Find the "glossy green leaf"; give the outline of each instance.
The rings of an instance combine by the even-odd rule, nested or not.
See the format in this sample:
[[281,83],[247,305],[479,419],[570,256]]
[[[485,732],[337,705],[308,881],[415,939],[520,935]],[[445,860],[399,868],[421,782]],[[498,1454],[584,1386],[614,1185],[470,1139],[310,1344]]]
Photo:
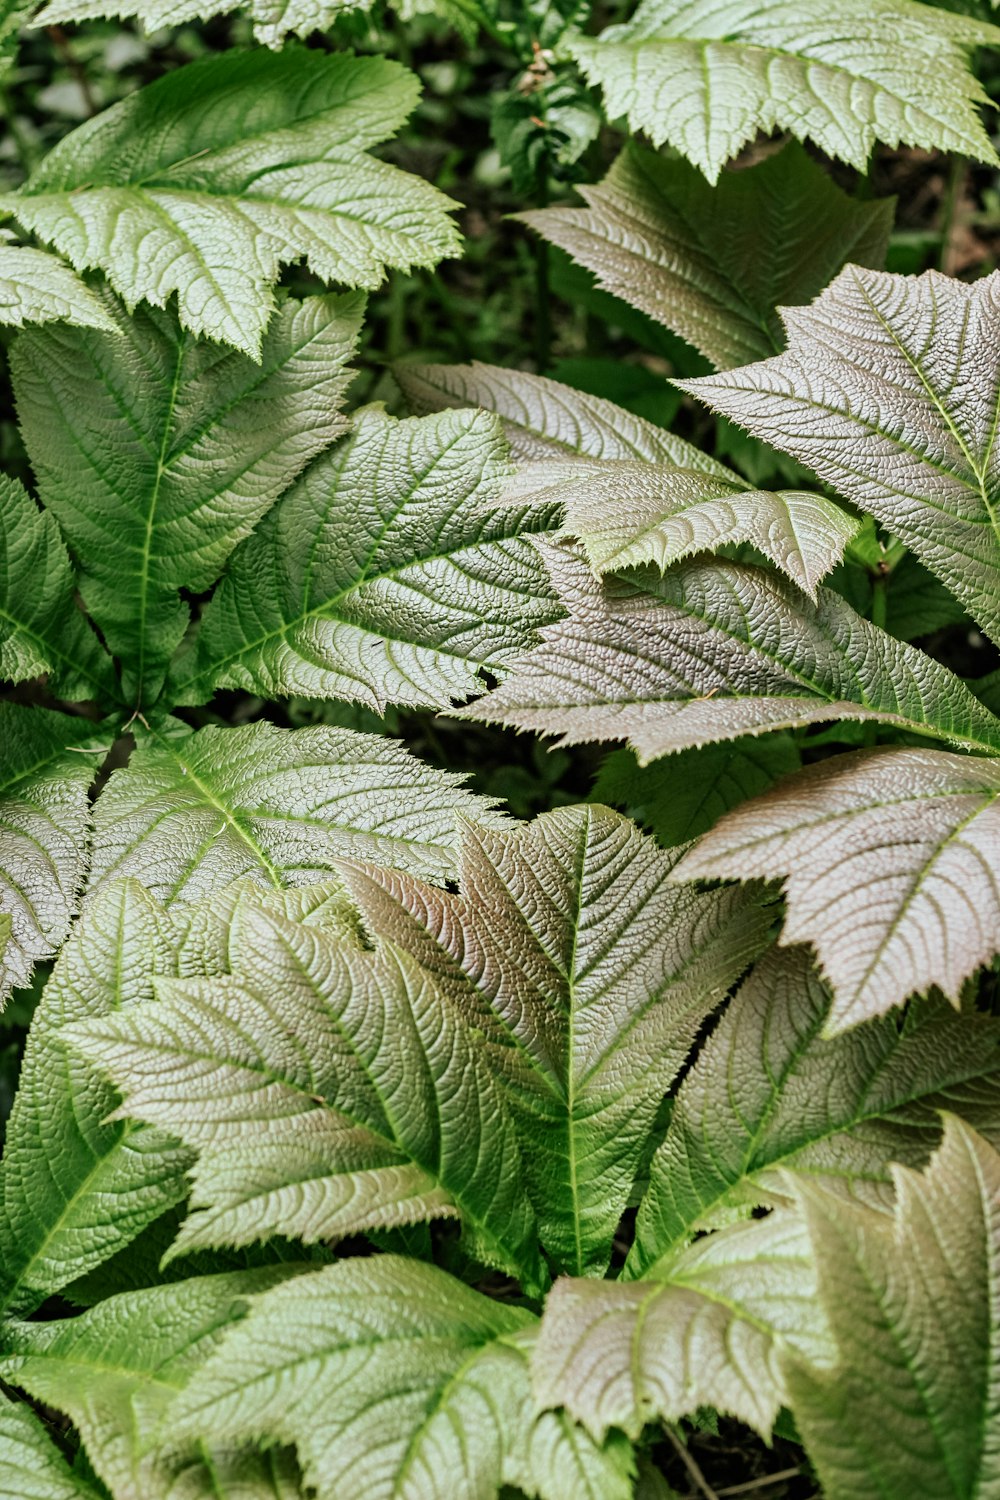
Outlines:
[[290,48],[274,54],[262,50],[211,57],[171,72],[70,133],[47,157],[19,192],[0,197],[0,206],[41,239],[55,246],[79,270],[98,267],[129,306],[144,300],[161,307],[176,292],[181,324],[193,333],[231,343],[257,359],[273,301],[273,286],[282,264],[303,259],[315,275],[351,286],[377,287],[387,266],[430,266],[459,247],[446,198],[430,185],[370,156],[366,150],[398,131],[417,101],[416,78],[391,61]]
[[777,353],[784,345],[778,307],[812,301],[847,261],[882,267],[893,219],[893,202],[858,202],[847,197],[795,143],[749,170],[725,174],[713,190],[689,164],[629,144],[599,185],[579,188],[587,207],[552,207],[517,216],[596,276],[597,285],[677,333],[720,369]]
[[1000,1144],[1000,1027],[995,1020],[973,1014],[956,1015],[940,1001],[915,1003],[904,1028],[894,1017],[879,1018],[831,1039],[824,1038],[831,997],[813,969],[806,949],[772,950],[744,983],[679,1090],[665,1140],[654,1157],[625,1276],[632,1277],[665,1267],[698,1229],[726,1223],[736,1213],[786,1197],[788,1189],[779,1169],[792,1169],[798,1183],[808,1178],[883,1209],[890,1195],[890,1163],[923,1166],[939,1140],[942,1107],[962,1115]]
[[543,544],[567,618],[542,630],[542,644],[514,663],[500,686],[457,716],[560,736],[558,744],[627,739],[643,763],[675,751],[771,730],[839,720],[872,721],[995,754],[1000,750],[1000,725],[954,675],[916,649],[896,641],[860,616],[838,595],[820,587],[816,606],[795,588],[758,569],[728,562],[695,560],[678,566],[661,578],[650,569],[597,581],[571,549]]
[[1000,392],[1000,363],[992,356],[1000,336],[1000,272],[969,285],[930,271],[917,279],[848,267],[812,307],[785,310],[789,348],[786,354],[744,369],[685,383],[686,388],[750,431],[808,465],[907,546],[943,581],[987,633],[1000,639],[1000,503],[996,415]]
[[341,869],[370,931],[404,949],[433,974],[489,1040],[491,1065],[502,1078],[514,1110],[543,1246],[560,1270],[600,1276],[607,1267],[617,1226],[629,1200],[661,1101],[684,1062],[702,1023],[765,941],[770,918],[751,901],[735,906],[715,893],[679,902],[667,881],[674,861],[625,819],[605,808],[562,808],[510,831],[467,826],[460,849],[458,895],[372,868]]
[[[57,258],[41,250],[0,242],[0,322],[17,327],[29,324],[55,321],[114,332],[115,326],[98,297],[72,269]],[[2,38],[3,22],[0,18],[0,58],[2,58]]]
[[1000,1274],[1000,1153],[959,1120],[948,1117],[942,1146],[923,1175],[901,1168],[895,1171],[898,1201],[891,1218],[810,1189],[803,1193],[819,1276],[820,1293],[839,1347],[840,1362],[832,1372],[794,1366],[789,1376],[796,1418],[829,1500],[850,1500],[863,1491],[887,1500],[988,1500],[1000,1486],[1000,1414],[996,1387],[1000,1348],[1000,1314],[994,1293]]
[[827,760],[729,814],[682,862],[677,877],[784,878],[788,910],[782,942],[811,942],[836,996],[829,1027],[839,1028],[890,1008],[912,993],[936,985],[957,1004],[963,980],[1000,951],[1000,762],[927,750],[882,747]]
[[975,44],[1000,45],[1000,29],[908,0],[838,0],[835,25],[828,11],[805,0],[644,0],[631,20],[592,37],[574,37],[572,51],[590,82],[603,86],[608,115],[627,117],[632,129],[679,150],[714,182],[724,164],[759,133],[787,130],[863,171],[876,141],[950,151],[991,163],[997,158],[975,110],[987,97],[969,66],[968,53]]
[[239,353],[196,341],[170,313],[138,312],[129,318],[113,298],[105,299],[118,337],[61,326],[20,337],[12,358],[21,427],[46,508],[60,523],[80,563],[80,586],[89,612],[126,668],[125,685],[132,701],[145,705],[156,699],[167,661],[189,622],[190,612],[177,591],[203,592],[215,581],[231,549],[248,534],[303,467],[348,426],[339,411],[363,307],[362,298],[348,294],[285,302],[269,325],[258,364]]
[[336,857],[370,858],[435,879],[447,879],[453,873],[457,815],[491,818],[491,802],[462,789],[462,777],[425,766],[395,740],[320,725],[289,732],[264,722],[238,728],[207,727],[193,734],[175,720],[162,729],[146,733],[126,768],[114,772],[97,802],[89,890],[119,876],[135,876],[163,902],[198,899],[249,873],[261,885],[307,885],[327,878]]
[[502,677],[502,663],[535,640],[535,629],[559,614],[543,563],[524,535],[552,524],[544,508],[498,507],[500,487],[509,470],[506,446],[496,417],[453,412],[399,422],[373,409],[358,416],[352,436],[314,465],[233,557],[218,591],[205,612],[195,644],[176,670],[173,700],[200,703],[218,687],[240,687],[266,697],[289,695],[357,700],[380,712],[389,702],[444,707],[480,688],[482,668]]
[[452,1496],[492,1497],[504,1480],[543,1500],[627,1500],[631,1495],[631,1452],[620,1438],[600,1448],[580,1429],[554,1413],[535,1414],[528,1378],[529,1338],[535,1320],[522,1309],[483,1296],[436,1268],[391,1255],[345,1261],[267,1293],[192,1381],[172,1418],[180,1434],[210,1431],[222,1440],[252,1438],[264,1431],[297,1446],[306,1478],[321,1500],[340,1500],[346,1490],[376,1500],[448,1500]]

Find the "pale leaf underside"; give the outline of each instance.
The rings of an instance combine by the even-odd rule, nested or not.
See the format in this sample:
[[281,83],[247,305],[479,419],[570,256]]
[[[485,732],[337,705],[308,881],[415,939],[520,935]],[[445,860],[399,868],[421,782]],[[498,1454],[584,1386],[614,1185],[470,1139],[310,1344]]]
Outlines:
[[568,618],[541,631],[542,644],[512,665],[503,684],[458,715],[559,736],[561,745],[596,740],[628,740],[643,762],[675,751],[744,735],[834,720],[878,720],[934,738],[995,753],[1000,747],[1000,726],[958,678],[914,648],[896,641],[856,614],[837,593],[820,588],[816,607],[798,590],[763,571],[727,562],[696,560],[680,564],[662,578],[649,569],[606,578],[601,586],[571,549],[541,542]]
[[536,1398],[544,1407],[562,1405],[599,1440],[615,1426],[636,1440],[647,1423],[659,1418],[673,1423],[707,1405],[747,1422],[767,1437],[787,1392],[781,1365],[782,1353],[795,1352],[819,1367],[830,1362],[833,1353],[819,1301],[808,1236],[800,1218],[786,1210],[776,1212],[763,1221],[736,1225],[703,1239],[676,1257],[658,1280],[629,1283],[568,1279],[556,1283],[548,1301],[532,1363]]
[[552,524],[544,506],[498,506],[498,496],[509,465],[499,421],[486,413],[452,412],[399,422],[373,409],[359,414],[350,438],[313,465],[232,558],[216,595],[204,612],[194,647],[176,666],[172,701],[203,702],[217,687],[240,687],[267,697],[282,695],[359,700],[380,712],[388,702],[443,707],[481,688],[480,668],[502,677],[503,663],[535,640],[535,629],[559,615],[542,560],[525,537]]
[[1000,45],[1000,29],[907,0],[839,0],[833,27],[827,9],[802,0],[645,0],[629,22],[609,28],[596,37],[575,36],[571,49],[590,82],[603,86],[608,115],[627,116],[632,129],[676,148],[714,182],[724,164],[759,133],[787,130],[863,171],[875,141],[947,150],[992,163],[996,156],[974,108],[987,98],[968,64],[968,51],[977,44]]
[[893,220],[892,202],[860,203],[847,197],[799,146],[792,144],[750,170],[725,174],[713,189],[693,167],[629,145],[599,185],[578,188],[588,206],[547,208],[518,216],[596,276],[598,286],[682,336],[719,369],[775,354],[784,343],[777,307],[811,301],[847,261],[882,266]]
[[860,523],[823,496],[803,491],[764,491],[751,489],[735,475],[725,478],[667,465],[612,459],[596,463],[578,460],[571,463],[542,462],[522,468],[507,495],[531,498],[536,506],[561,503],[565,509],[565,532],[580,539],[589,560],[599,574],[649,563],[663,571],[691,555],[748,542],[798,586],[815,598],[815,585],[837,565]]
[[795,1414],[826,1494],[836,1497],[875,1493],[900,1500],[916,1495],[932,1500],[987,1500],[1000,1490],[1000,1407],[996,1381],[1000,1356],[1000,1319],[995,1292],[1000,1277],[1000,1154],[960,1121],[948,1116],[942,1146],[923,1175],[897,1168],[897,1204],[892,1217],[849,1206],[813,1189],[804,1194],[823,1301],[839,1348],[840,1363],[826,1372],[790,1360],[788,1374]]
[[97,1492],[88,1482],[73,1474],[68,1462],[47,1432],[40,1418],[25,1404],[0,1395],[0,1492],[10,1500],[98,1500]]
[[461,777],[424,766],[401,745],[383,737],[323,726],[288,732],[263,722],[239,728],[205,728],[192,735],[173,720],[172,728],[147,736],[125,768],[114,772],[95,806],[95,829],[89,891],[117,876],[135,875],[162,901],[197,899],[248,873],[263,886],[305,885],[328,878],[336,857],[368,858],[433,879],[448,879],[454,868],[455,819],[459,813],[491,820],[490,802],[462,789]]
[[503,420],[512,455],[519,462],[579,457],[602,460],[629,459],[676,465],[727,479],[732,473],[700,449],[655,424],[611,402],[546,377],[476,362],[469,365],[397,365],[393,371],[412,409],[420,414],[455,407],[479,407],[497,413]]
[[937,751],[885,747],[842,756],[805,770],[779,787],[727,815],[683,860],[677,877],[784,878],[788,911],[781,941],[812,943],[836,996],[830,1026],[842,1027],[884,1010],[935,984],[957,1003],[963,980],[1000,950],[1000,763]]
[[1000,272],[968,285],[931,271],[916,279],[849,266],[811,307],[784,310],[789,347],[786,353],[746,368],[684,383],[684,387],[748,430],[807,465],[909,547],[943,581],[987,633],[1000,640],[1000,446],[997,441],[1000,390]]
[[262,50],[211,57],[170,73],[71,132],[46,158],[21,190],[0,200],[31,231],[60,250],[78,270],[100,269],[129,306],[145,299],[160,307],[176,292],[180,320],[191,332],[233,344],[256,359],[273,301],[273,289],[281,264],[302,259],[318,277],[356,287],[377,287],[389,265],[405,269],[433,264],[459,248],[448,199],[427,183],[367,154],[401,126],[417,100],[416,78],[384,58],[324,54],[291,47],[277,54]]
[[882,1209],[891,1202],[890,1163],[923,1166],[940,1139],[940,1109],[952,1110],[1000,1143],[1000,1025],[990,1017],[953,1011],[942,1001],[914,1003],[905,1029],[890,1015],[827,1039],[824,1034],[832,1000],[805,948],[778,948],[761,960],[738,992],[678,1092],[666,1137],[651,1162],[649,1186],[637,1216],[635,1243],[625,1271],[627,1279],[669,1267],[673,1258],[697,1230],[725,1223],[736,1212],[785,1198],[784,1169]]
[[683,904],[671,901],[667,880],[673,861],[625,819],[605,808],[575,807],[547,813],[531,824],[507,831],[468,825],[459,851],[459,895],[369,867],[340,867],[369,929],[407,951],[436,976],[490,1040],[492,1064],[504,1080],[524,1149],[525,1167],[543,1246],[563,1270],[599,1275],[607,1265],[616,1228],[628,1201],[656,1110],[690,1049],[699,1027],[764,940],[769,919],[752,900],[741,907],[720,903],[717,892]]
[[296,1445],[306,1477],[321,1500],[339,1500],[346,1492],[375,1500],[447,1500],[452,1496],[494,1496],[505,1481],[548,1500],[627,1500],[632,1495],[629,1448],[619,1436],[602,1448],[560,1414],[536,1413],[530,1392],[528,1358],[533,1320],[525,1311],[483,1296],[432,1266],[385,1255],[345,1261],[268,1293],[190,1383],[174,1417],[181,1434],[210,1431],[224,1440],[250,1438],[264,1430]]
[[38,249],[0,243],[0,323],[21,327],[27,324],[57,321],[114,332],[115,326],[98,299],[82,279],[69,267],[55,257]]

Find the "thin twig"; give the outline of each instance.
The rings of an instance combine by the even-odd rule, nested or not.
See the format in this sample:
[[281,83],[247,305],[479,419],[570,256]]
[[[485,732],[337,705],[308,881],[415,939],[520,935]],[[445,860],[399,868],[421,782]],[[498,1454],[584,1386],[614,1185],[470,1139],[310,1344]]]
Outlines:
[[800,1466],[796,1466],[746,1482],[724,1488],[716,1492],[719,1497],[740,1495],[765,1488],[784,1480],[800,1476],[802,1471]]
[[666,1433],[686,1467],[693,1481],[706,1500],[718,1500],[717,1492],[712,1488],[702,1471],[700,1467],[683,1442],[670,1427],[665,1427]]

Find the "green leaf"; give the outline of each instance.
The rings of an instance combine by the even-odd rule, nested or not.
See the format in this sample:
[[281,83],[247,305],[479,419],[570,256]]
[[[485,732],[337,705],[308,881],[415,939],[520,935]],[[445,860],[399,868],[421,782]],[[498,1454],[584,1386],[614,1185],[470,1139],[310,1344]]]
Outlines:
[[836,996],[829,1027],[839,1029],[880,1012],[935,984],[957,1004],[964,979],[1000,951],[1000,763],[931,750],[882,747],[825,760],[726,816],[684,859],[674,878],[784,878],[788,912],[781,941],[811,943]]
[[458,896],[371,868],[340,869],[369,929],[407,951],[447,989],[481,1029],[512,1104],[543,1247],[561,1270],[600,1276],[607,1267],[617,1226],[628,1203],[661,1101],[685,1061],[700,1027],[765,941],[770,918],[752,901],[736,907],[714,893],[678,904],[667,882],[674,861],[625,819],[605,808],[563,808],[509,831],[466,826],[460,854]]
[[181,325],[194,333],[234,344],[256,360],[273,302],[272,288],[282,264],[303,259],[315,275],[354,287],[377,287],[389,265],[405,269],[433,264],[459,247],[446,198],[430,185],[366,154],[400,127],[417,101],[417,80],[396,64],[379,58],[332,55],[291,47],[276,55],[263,50],[215,56],[175,70],[81,126],[61,141],[18,193],[0,197],[0,208],[15,214],[26,228],[57,247],[77,269],[100,268],[129,306],[143,300],[161,307],[176,292]]
[[720,369],[769,356],[784,347],[778,306],[810,302],[848,260],[881,268],[894,218],[892,200],[861,203],[847,197],[798,145],[792,143],[750,170],[725,174],[714,189],[685,161],[671,160],[629,144],[600,184],[578,188],[588,207],[551,207],[517,216],[597,277],[597,285],[680,335]]
[[923,1175],[900,1167],[894,1173],[899,1201],[891,1218],[809,1188],[802,1195],[812,1237],[822,1299],[839,1346],[840,1362],[832,1372],[791,1365],[789,1376],[796,1419],[829,1500],[851,1500],[862,1491],[885,1500],[987,1500],[1000,1487],[1000,1423],[996,1395],[996,1374],[1000,1357],[1000,1318],[994,1293],[1000,1274],[1000,1154],[955,1117],[947,1117],[943,1144]]
[[0,678],[15,683],[47,673],[51,691],[71,700],[94,699],[105,702],[118,696],[112,664],[75,604],[76,579],[55,519],[41,511],[17,480],[0,474]]
[[509,471],[506,445],[497,418],[467,411],[398,422],[373,409],[358,416],[352,436],[314,465],[234,555],[217,594],[206,610],[193,650],[178,666],[173,701],[202,702],[218,687],[240,687],[265,696],[355,699],[380,712],[389,702],[442,707],[481,688],[480,669],[502,675],[502,662],[535,641],[535,628],[558,615],[542,559],[522,535],[552,524],[544,507],[498,506],[499,487]]
[[95,807],[95,825],[89,890],[119,876],[135,875],[163,902],[198,899],[249,873],[260,885],[308,885],[326,878],[336,857],[370,858],[435,879],[448,879],[454,868],[455,819],[460,814],[490,818],[491,803],[462,789],[460,776],[426,767],[400,744],[379,736],[322,726],[287,731],[263,722],[237,728],[207,727],[193,734],[175,720],[161,730],[146,732],[127,766],[113,773]]
[[136,18],[149,33],[197,20],[209,20],[237,9],[247,11],[253,20],[255,37],[258,42],[277,48],[289,32],[307,39],[314,31],[326,31],[344,12],[369,9],[373,0],[242,0],[181,0],[51,0],[38,17],[38,24],[50,25],[104,18]]
[[215,581],[230,551],[255,525],[308,461],[348,427],[337,412],[351,373],[343,368],[353,351],[364,303],[356,294],[285,302],[270,324],[258,364],[236,352],[196,341],[171,315],[152,312],[127,316],[110,297],[105,300],[119,337],[61,327],[20,337],[12,361],[21,427],[45,505],[60,523],[81,565],[81,587],[90,613],[126,669],[125,686],[133,701],[147,704],[157,697],[167,661],[188,624],[190,612],[177,590],[204,591]]
[[[8,1325],[0,1367],[6,1380],[28,1391],[37,1400],[67,1415],[78,1429],[93,1469],[116,1497],[169,1500],[178,1495],[198,1500],[278,1500],[301,1500],[298,1486],[266,1488],[270,1475],[290,1478],[288,1459],[243,1453],[201,1433],[183,1450],[173,1441],[167,1454],[154,1448],[176,1396],[246,1310],[248,1300],[303,1268],[290,1266],[198,1278],[110,1298],[99,1306],[68,1320]],[[242,1467],[245,1489],[228,1485]]]
[[321,1500],[340,1500],[348,1492],[373,1500],[448,1500],[449,1496],[491,1497],[505,1480],[544,1500],[629,1500],[631,1455],[620,1437],[601,1449],[569,1422],[551,1413],[536,1415],[528,1381],[528,1340],[535,1320],[524,1310],[487,1298],[434,1267],[390,1255],[342,1262],[266,1293],[192,1381],[170,1419],[178,1435],[211,1432],[223,1440],[254,1438],[263,1433],[296,1444],[307,1480]]
[[0,701],[0,744],[3,748],[3,766],[0,775],[0,906],[10,919],[9,934],[0,965],[0,998],[29,982],[35,962],[53,956],[65,938],[77,909],[87,866],[87,841],[90,825],[89,788],[102,756],[94,753],[93,727],[85,720]]
[[1000,45],[998,28],[904,0],[838,0],[836,19],[805,0],[646,0],[627,24],[609,27],[597,37],[576,36],[568,46],[590,82],[603,86],[609,117],[626,116],[633,130],[646,132],[655,145],[671,144],[714,182],[724,164],[759,133],[787,130],[863,171],[876,141],[950,151],[992,164],[997,158],[974,108],[988,98],[968,65],[967,53],[974,45]]
[[915,1002],[902,1028],[895,1017],[881,1018],[829,1039],[824,1038],[831,997],[812,968],[807,949],[771,950],[744,983],[678,1092],[667,1135],[651,1164],[650,1185],[640,1209],[626,1277],[634,1277],[665,1266],[697,1230],[722,1223],[752,1206],[784,1199],[789,1191],[779,1169],[792,1169],[799,1183],[809,1175],[847,1195],[885,1207],[892,1161],[922,1167],[939,1140],[941,1107],[960,1113],[1000,1142],[1000,1027],[995,1020],[971,1013],[956,1015],[943,1003]]
[[615,750],[603,760],[589,800],[613,804],[651,831],[662,846],[682,844],[709,830],[725,812],[767,789],[778,779],[800,767],[800,755],[791,735],[778,733],[755,739],[744,739],[677,753],[643,768],[631,751]]
[[0,1183],[0,1288],[4,1305],[35,1305],[128,1244],[153,1219],[185,1196],[190,1153],[149,1128],[108,1120],[117,1096],[67,1045],[66,1032],[75,1022],[112,1013],[152,994],[151,975],[173,970],[172,936],[167,917],[137,882],[111,883],[93,898],[64,946],[34,1015],[21,1069],[20,1085],[8,1126]]
[[25,1403],[15,1403],[0,1394],[0,1491],[7,1500],[100,1500],[97,1491],[74,1474],[40,1419]]
[[295,1235],[310,1244],[374,1228],[460,1215],[472,1254],[537,1286],[541,1277],[515,1133],[473,1028],[427,974],[405,955],[385,948],[374,954],[331,938],[318,929],[251,912],[243,927],[238,973],[231,978],[161,981],[156,1002],[74,1030],[75,1045],[108,1073],[125,1098],[122,1112],[169,1130],[200,1154],[193,1175],[192,1210],[174,1250],[253,1243],[272,1234]]
[[748,542],[814,600],[817,583],[838,564],[861,522],[821,495],[795,490],[772,492],[752,489],[735,474],[716,476],[690,469],[630,460],[577,461],[570,463],[538,463],[522,469],[508,494],[538,506],[562,504],[565,510],[564,533],[579,538],[594,569],[600,574],[649,563],[663,572],[686,557]]
[[514,459],[521,462],[558,458],[638,459],[672,464],[727,478],[731,472],[695,446],[606,399],[582,392],[552,379],[475,362],[470,365],[397,365],[393,371],[413,411],[430,413],[444,408],[476,406],[500,414]]
[[1000,393],[998,368],[981,354],[1000,340],[1000,272],[968,285],[932,272],[913,278],[848,267],[812,306],[784,312],[790,350],[772,360],[682,385],[761,438],[806,464],[907,545],[951,590],[988,634],[1000,640],[1000,494],[996,472],[996,414]]
[[788,1399],[781,1357],[792,1352],[820,1366],[832,1362],[833,1349],[816,1293],[816,1279],[808,1235],[798,1215],[779,1210],[761,1221],[737,1224],[698,1241],[663,1268],[660,1279],[627,1284],[577,1279],[559,1280],[548,1298],[532,1365],[536,1399],[543,1408],[562,1406],[600,1442],[611,1428],[621,1428],[635,1442],[648,1422],[660,1419],[673,1423],[707,1405],[750,1424],[768,1440],[777,1412]]
[[662,579],[650,569],[604,578],[602,587],[571,549],[541,542],[567,618],[541,630],[542,644],[513,664],[501,686],[455,716],[559,735],[558,744],[627,739],[643,763],[674,751],[750,734],[836,720],[882,722],[918,734],[993,753],[1000,751],[1000,724],[947,669],[859,617],[840,596],[820,587],[815,607],[801,592],[762,570],[728,562],[696,560],[678,565]]
[[[55,257],[41,250],[0,242],[0,322],[17,327],[27,324],[57,321],[114,332],[115,326],[96,295],[73,270]],[[2,45],[3,22],[0,18],[0,49]],[[2,51],[0,51],[0,75],[3,70]],[[6,238],[0,230],[0,241]]]

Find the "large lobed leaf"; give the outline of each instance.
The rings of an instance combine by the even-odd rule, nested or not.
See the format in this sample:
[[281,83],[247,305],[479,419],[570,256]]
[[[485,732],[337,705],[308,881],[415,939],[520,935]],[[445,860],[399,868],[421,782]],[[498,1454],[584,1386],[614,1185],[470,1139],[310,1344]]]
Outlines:
[[0,744],[4,750],[0,777],[0,912],[9,918],[9,928],[0,960],[0,1000],[13,988],[28,985],[35,962],[53,956],[66,937],[78,906],[87,871],[87,843],[90,826],[89,789],[101,757],[91,726],[81,719],[0,701]]
[[113,666],[75,602],[76,578],[54,517],[42,512],[17,480],[0,474],[0,678],[12,684],[46,673],[52,692],[71,700],[96,700],[104,704],[119,698]]
[[777,353],[784,345],[777,307],[811,301],[847,261],[882,267],[893,219],[893,202],[860,203],[848,198],[798,145],[792,143],[750,170],[725,174],[714,189],[689,165],[629,144],[599,185],[578,188],[587,208],[555,207],[522,214],[518,217],[596,276],[597,285],[682,336],[720,369]]
[[341,1500],[346,1492],[377,1500],[447,1500],[458,1495],[490,1500],[505,1481],[542,1500],[627,1500],[632,1493],[630,1449],[619,1434],[601,1447],[563,1415],[535,1412],[529,1384],[528,1359],[533,1318],[524,1310],[487,1298],[434,1267],[391,1255],[345,1262],[297,1279],[258,1298],[247,1318],[193,1378],[171,1419],[181,1437],[210,1432],[224,1442],[266,1435],[296,1444],[306,1479],[321,1500]]
[[1000,1489],[1000,1403],[996,1384],[1000,1355],[1000,1314],[995,1293],[1000,1273],[1000,1153],[960,1121],[949,1116],[941,1148],[924,1174],[896,1169],[897,1204],[891,1217],[844,1203],[812,1188],[803,1192],[822,1298],[840,1351],[837,1367],[823,1371],[790,1360],[789,1380],[796,1418],[829,1500],[852,1500],[861,1493],[897,1500],[987,1500]]
[[616,1229],[629,1200],[663,1096],[683,1065],[702,1023],[765,940],[770,917],[751,900],[737,906],[713,893],[679,903],[667,882],[674,860],[608,808],[561,808],[511,831],[466,825],[459,860],[460,893],[455,896],[408,877],[365,867],[340,867],[369,929],[412,954],[475,1021],[488,1043],[491,1065],[503,1080],[524,1149],[524,1166],[544,1248],[559,1268],[578,1274],[602,1275],[607,1266]]
[[215,581],[231,549],[246,536],[306,463],[348,427],[338,410],[350,375],[344,368],[354,348],[364,302],[355,294],[285,302],[268,327],[258,364],[241,354],[194,340],[171,314],[149,311],[127,316],[113,297],[103,300],[114,335],[63,326],[23,335],[13,351],[12,364],[21,427],[45,505],[61,526],[80,562],[80,583],[89,612],[125,668],[125,687],[134,703],[150,704],[161,687],[165,665],[187,626],[190,612],[177,591],[203,592]]
[[113,773],[97,802],[89,890],[120,876],[135,876],[163,902],[197,899],[247,874],[263,886],[306,885],[327,878],[335,858],[369,858],[434,879],[446,879],[453,873],[457,815],[497,818],[490,802],[462,789],[460,776],[424,766],[400,744],[381,736],[322,726],[288,732],[264,722],[237,728],[209,727],[193,733],[174,719],[159,731],[146,731],[127,766]]
[[968,285],[930,271],[916,279],[849,266],[811,307],[784,310],[789,350],[765,362],[683,385],[753,433],[805,463],[907,545],[942,580],[988,634],[1000,639],[1000,450],[996,442],[1000,376],[1000,272]]
[[[75,272],[56,257],[38,249],[0,243],[0,322],[17,327],[27,324],[57,321],[114,332],[115,326],[97,296]],[[0,21],[0,75],[3,69],[2,52],[2,21]],[[5,237],[0,230],[0,242]]]
[[542,543],[567,619],[542,629],[542,644],[512,665],[503,684],[458,715],[561,736],[559,743],[627,739],[644,762],[675,751],[749,734],[834,720],[868,720],[995,754],[1000,748],[1000,725],[957,677],[913,647],[900,643],[855,613],[841,596],[820,587],[815,606],[798,590],[761,570],[728,562],[696,559],[679,565],[662,578],[650,569],[597,581],[571,549]]
[[541,559],[524,535],[551,526],[552,506],[498,506],[499,489],[510,468],[498,419],[464,410],[400,422],[373,408],[357,416],[351,437],[315,463],[249,539],[235,552],[191,648],[176,667],[172,701],[201,703],[218,687],[240,687],[267,697],[287,695],[358,700],[379,711],[389,702],[444,707],[480,688],[480,669],[502,676],[503,662],[535,640],[535,629],[559,614]]
[[384,947],[377,954],[266,912],[250,912],[244,924],[233,977],[160,981],[155,1001],[74,1029],[75,1044],[109,1074],[126,1099],[122,1113],[168,1129],[199,1154],[193,1173],[192,1210],[176,1248],[248,1244],[285,1233],[312,1243],[379,1227],[460,1215],[471,1251],[487,1264],[502,1267],[537,1289],[543,1277],[516,1138],[497,1084],[472,1026],[431,977],[407,956]]
[[997,158],[974,108],[987,97],[968,65],[968,50],[977,44],[1000,45],[1000,28],[906,0],[838,0],[835,25],[828,11],[808,0],[643,0],[632,19],[592,37],[577,36],[570,45],[588,80],[603,87],[609,116],[627,116],[632,129],[676,148],[715,182],[723,165],[759,133],[787,130],[863,171],[876,141],[952,151],[991,163]]
[[320,277],[356,287],[378,287],[386,267],[430,266],[459,247],[446,198],[427,183],[369,155],[367,149],[395,133],[416,104],[417,79],[393,62],[292,48],[275,55],[263,49],[208,58],[172,72],[65,136],[18,192],[0,198],[0,206],[45,241],[56,246],[78,270],[99,268],[130,307],[143,299],[161,307],[176,292],[181,325],[194,333],[230,343],[257,359],[273,301],[273,289],[281,264],[302,259]]
[[772,950],[745,981],[678,1092],[666,1137],[651,1162],[649,1186],[637,1217],[635,1242],[626,1267],[625,1278],[668,1274],[674,1258],[697,1231],[727,1223],[734,1214],[787,1197],[788,1187],[782,1171],[792,1171],[797,1182],[812,1178],[829,1189],[884,1209],[891,1195],[890,1163],[923,1166],[940,1139],[940,1109],[958,1113],[1000,1144],[1000,1027],[995,1020],[971,1013],[957,1015],[941,1002],[916,1002],[902,1027],[895,1017],[883,1017],[828,1040],[824,1033],[832,999],[803,948]]
[[682,861],[677,877],[784,877],[788,908],[782,942],[811,942],[836,995],[829,1026],[837,1029],[892,1007],[914,992],[936,985],[957,1004],[964,979],[1000,952],[1000,762],[933,751],[884,747],[837,757],[813,767],[727,815]]
[[570,1279],[557,1282],[548,1300],[533,1361],[534,1390],[542,1407],[562,1406],[600,1440],[615,1426],[637,1441],[647,1423],[658,1418],[673,1423],[707,1405],[747,1422],[768,1438],[779,1409],[789,1398],[781,1357],[796,1354],[818,1368],[833,1362],[825,1312],[816,1297],[816,1276],[805,1226],[791,1212],[778,1211],[759,1221],[736,1225],[703,1239],[675,1257],[656,1279],[628,1284]]

